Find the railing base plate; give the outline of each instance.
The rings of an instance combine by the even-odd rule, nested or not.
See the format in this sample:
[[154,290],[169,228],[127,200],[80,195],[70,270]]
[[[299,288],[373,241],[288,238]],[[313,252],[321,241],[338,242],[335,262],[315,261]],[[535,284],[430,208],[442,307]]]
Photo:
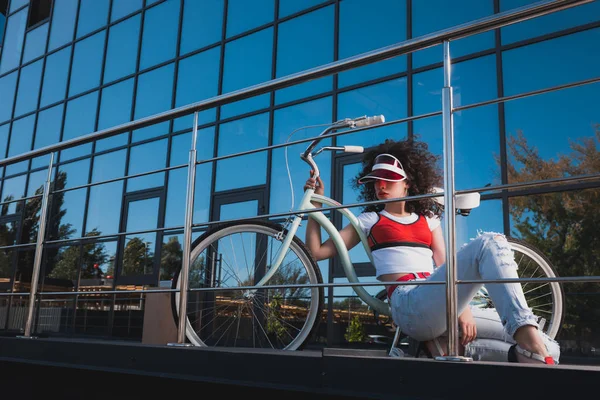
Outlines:
[[458,356],[438,356],[434,358],[436,359],[434,360],[443,361],[462,362],[471,362],[474,360],[470,357]]

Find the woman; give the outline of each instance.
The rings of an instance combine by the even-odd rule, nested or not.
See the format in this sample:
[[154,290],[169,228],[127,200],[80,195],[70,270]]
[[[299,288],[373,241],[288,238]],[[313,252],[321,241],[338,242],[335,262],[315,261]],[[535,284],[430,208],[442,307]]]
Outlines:
[[[386,282],[421,280],[446,281],[444,238],[440,222],[443,209],[433,199],[387,202],[382,205],[369,205],[358,217],[360,227],[368,237],[378,280]],[[527,305],[520,283],[490,284],[486,287],[497,309],[470,308],[469,303],[482,285],[459,285],[457,299],[460,336],[460,353],[478,359],[553,364],[558,363],[559,345],[539,330],[537,319]],[[441,183],[442,175],[436,166],[440,158],[430,153],[425,143],[407,140],[398,142],[388,140],[367,153],[363,160],[363,167],[356,185],[360,191],[360,200],[368,201],[401,198],[429,193]],[[445,354],[446,350],[439,344],[447,341],[437,339],[446,333],[446,294],[444,285],[389,285],[387,289],[394,322],[406,334],[417,340],[425,342],[431,354]],[[503,234],[485,233],[463,246],[457,254],[458,279],[466,280],[518,278],[512,251]],[[336,249],[331,239],[322,243],[319,225],[309,217],[306,233],[306,243],[317,261],[336,256]],[[339,232],[349,250],[361,241],[353,226],[346,226]],[[319,177],[312,177],[312,173],[304,188],[313,188],[317,194],[324,194],[324,185]],[[497,344],[489,347],[490,339],[495,339]],[[504,357],[497,358],[498,350]]]

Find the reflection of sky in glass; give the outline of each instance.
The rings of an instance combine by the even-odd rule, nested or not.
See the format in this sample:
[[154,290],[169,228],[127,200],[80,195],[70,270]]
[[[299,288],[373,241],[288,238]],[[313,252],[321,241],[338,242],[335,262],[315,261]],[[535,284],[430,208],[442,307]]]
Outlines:
[[[263,147],[268,144],[268,132],[269,114],[265,113],[224,124],[220,126],[218,155],[221,156]],[[266,151],[247,155],[234,157],[223,160],[217,161],[216,191],[265,184],[266,176],[266,166],[267,156]]]
[[87,212],[86,233],[96,229],[103,234],[109,234],[118,232],[120,216],[121,202],[123,195],[123,181],[119,181],[91,187],[90,192],[90,198]]
[[[377,18],[365,18],[365,4],[363,0],[345,0],[340,3],[339,50],[339,58],[342,59],[406,40],[406,0],[378,0],[369,2],[369,7],[374,10],[386,10],[377,14]],[[406,70],[406,57],[395,57],[395,58],[344,72],[339,75],[339,86],[345,86],[391,74],[402,72]]]
[[0,62],[0,73],[4,73],[18,66],[20,61],[21,54],[23,47],[23,41],[28,12],[28,8],[26,8],[9,17],[5,26],[4,45]]
[[46,65],[45,67],[40,105],[42,107],[64,99],[66,94],[67,80],[69,70],[69,66],[71,54],[71,47],[68,47],[50,55],[46,59]]
[[255,0],[250,2],[245,0],[229,0],[227,14],[227,38],[251,29],[273,21],[274,13],[274,0]]
[[324,2],[324,0],[305,0],[301,1],[293,0],[279,0],[279,17],[282,18],[297,12],[311,7],[320,3]]
[[258,201],[252,200],[253,201],[237,202],[233,203],[225,204],[220,207],[220,220],[233,220],[246,217],[250,217],[258,215]]
[[132,201],[128,202],[128,211],[126,229],[127,232],[147,230],[157,228],[159,207],[159,198],[157,197],[142,200]]
[[[362,116],[384,115],[386,122],[407,117],[406,86],[406,78],[400,78],[369,86],[343,93],[338,96],[338,120],[346,118],[354,118]],[[357,145],[367,147],[383,142],[387,138],[399,139],[406,136],[406,124],[366,130],[355,134],[342,135],[337,137],[337,145]]]
[[[329,6],[286,22],[279,25],[278,34],[276,70],[278,78],[284,76],[321,65],[333,61],[333,50],[334,6]],[[278,104],[284,103],[296,99],[327,91],[332,89],[332,76],[308,82],[278,91],[276,95],[276,100]],[[320,29],[311,29],[318,25]]]
[[[311,142],[307,142],[287,147],[287,160],[292,181],[292,188],[289,181],[288,172],[286,167],[285,148],[275,149],[272,154],[271,181],[271,196],[270,209],[271,213],[290,211],[292,205],[291,190],[294,190],[294,208],[298,207],[303,194],[303,187],[306,180],[309,176],[309,166],[300,159],[299,155],[309,146]],[[275,112],[273,144],[283,144],[288,140],[288,136],[296,129],[305,126],[330,123],[331,119],[331,98],[326,98],[280,109]],[[317,156],[315,160],[320,169],[321,177],[325,185],[325,195],[330,193],[331,172],[330,168],[331,153],[327,151]],[[317,127],[298,130],[289,140],[290,142],[316,136],[327,127]],[[331,145],[331,138],[320,142],[319,147]]]
[[139,42],[139,33],[141,18],[139,14],[109,28],[107,51],[105,64],[104,77],[104,82],[110,82],[121,77],[128,75],[134,72],[136,67],[138,42]]
[[39,60],[21,69],[15,111],[15,117],[37,109],[37,105],[41,80],[42,66],[43,60]]
[[122,1],[113,1],[111,8],[111,22],[117,20],[138,10],[143,6],[143,0],[124,0],[126,1],[120,0]]
[[36,28],[27,32],[26,37],[25,46],[22,64],[23,64],[31,60],[44,54],[47,39],[49,23],[44,23]]
[[[167,139],[147,143],[137,146],[131,148],[129,163],[128,175],[132,175],[155,170],[161,169],[166,167],[167,147],[168,143]],[[160,186],[164,186],[164,172],[145,176],[129,179],[127,183],[127,191],[130,192],[147,188]]]
[[[507,44],[561,30],[575,26],[597,21],[600,14],[600,2],[594,1],[589,4],[585,4],[562,11],[539,17],[515,24],[510,25],[501,29],[501,36],[503,44]],[[502,12],[521,7],[537,2],[539,0],[500,0],[500,11]]]
[[79,38],[100,28],[106,25],[110,2],[110,0],[81,0],[79,10],[79,20],[78,20],[76,37]]
[[14,103],[14,96],[16,87],[18,72],[14,72],[1,78],[0,79],[0,93],[2,94],[0,97],[0,121],[4,121],[9,120],[12,116],[12,111]]
[[145,69],[152,66],[173,58],[176,54],[176,50],[180,5],[180,1],[174,0],[168,0],[146,11],[144,18],[144,24],[142,40],[142,47],[140,57],[140,69]]
[[224,0],[205,0],[201,1],[184,1],[183,17],[181,38],[180,53],[184,54],[211,44],[221,40],[223,22]]
[[[492,0],[463,0],[459,2],[451,2],[443,0],[430,0],[426,1],[412,1],[412,37],[417,37],[487,16],[493,14],[494,5]],[[484,32],[484,33],[452,42],[450,48],[451,57],[457,57],[494,47],[494,31]],[[418,67],[442,61],[443,54],[442,45],[413,53],[413,67]]]
[[72,41],[77,12],[78,0],[54,0],[53,4],[52,21],[51,23],[52,27],[50,35],[49,46],[48,50],[50,51],[59,47],[64,44]]

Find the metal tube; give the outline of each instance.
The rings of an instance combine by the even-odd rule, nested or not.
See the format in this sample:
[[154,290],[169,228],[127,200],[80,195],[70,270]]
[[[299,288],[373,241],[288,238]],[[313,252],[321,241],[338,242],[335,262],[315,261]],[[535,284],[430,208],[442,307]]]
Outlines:
[[453,114],[452,105],[451,68],[450,45],[446,40],[443,45],[444,85],[442,92],[443,140],[444,178],[445,233],[447,283],[446,288],[447,326],[448,340],[448,357],[458,357],[458,329],[457,310],[456,262],[455,239],[455,212],[454,160]]
[[179,312],[177,342],[179,344],[185,344],[185,334],[187,318],[187,304],[189,280],[189,271],[191,252],[191,242],[193,218],[193,212],[195,188],[196,161],[197,155],[196,148],[197,140],[198,112],[194,112],[193,124],[194,122],[191,148],[189,154],[188,178],[187,187],[184,232],[183,254],[182,259],[182,266],[180,274],[180,283]]
[[50,160],[48,170],[47,179],[44,186],[44,190],[42,198],[41,209],[38,231],[31,282],[27,317],[24,332],[24,337],[30,337],[33,323],[33,316],[40,270],[44,244],[46,227],[47,212],[49,201],[50,187],[52,174],[54,153],[50,154]]
[[449,41],[484,32],[557,11],[592,2],[594,0],[549,0],[495,14],[453,27],[441,30],[399,43],[377,49],[334,62],[313,68],[221,95],[133,121],[85,135],[18,155],[0,160],[0,166],[39,156],[121,133],[166,121],[218,106],[249,98],[304,82],[355,68],[427,48]]

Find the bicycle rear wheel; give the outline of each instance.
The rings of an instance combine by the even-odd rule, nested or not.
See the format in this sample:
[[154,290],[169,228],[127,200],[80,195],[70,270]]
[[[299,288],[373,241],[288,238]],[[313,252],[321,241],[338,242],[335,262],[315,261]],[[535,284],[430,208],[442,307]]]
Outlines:
[[[556,282],[523,282],[521,285],[529,307],[538,318],[541,330],[554,339],[560,330],[564,317],[563,311],[564,299],[564,294],[561,283]],[[557,277],[557,274],[549,260],[539,250],[527,242],[507,236],[507,240],[511,245],[518,268],[517,272],[520,278],[536,278]],[[484,285],[472,302],[473,305],[483,308],[494,308],[493,303]]]
[[[323,288],[310,288],[294,287],[250,290],[238,288],[253,286],[260,281],[279,253],[282,242],[278,238],[283,229],[279,224],[258,221],[245,223],[233,223],[219,226],[198,238],[192,246],[189,279],[189,288],[222,288],[226,290],[194,291],[188,292],[186,334],[191,343],[198,346],[266,348],[292,350],[302,348],[316,330],[320,321],[323,299]],[[314,284],[323,283],[320,271],[309,251],[298,238],[294,237],[282,263],[267,285],[283,285]],[[175,320],[179,319],[179,292],[174,292],[172,296]],[[179,272],[173,281],[173,288],[180,288],[180,277]]]

